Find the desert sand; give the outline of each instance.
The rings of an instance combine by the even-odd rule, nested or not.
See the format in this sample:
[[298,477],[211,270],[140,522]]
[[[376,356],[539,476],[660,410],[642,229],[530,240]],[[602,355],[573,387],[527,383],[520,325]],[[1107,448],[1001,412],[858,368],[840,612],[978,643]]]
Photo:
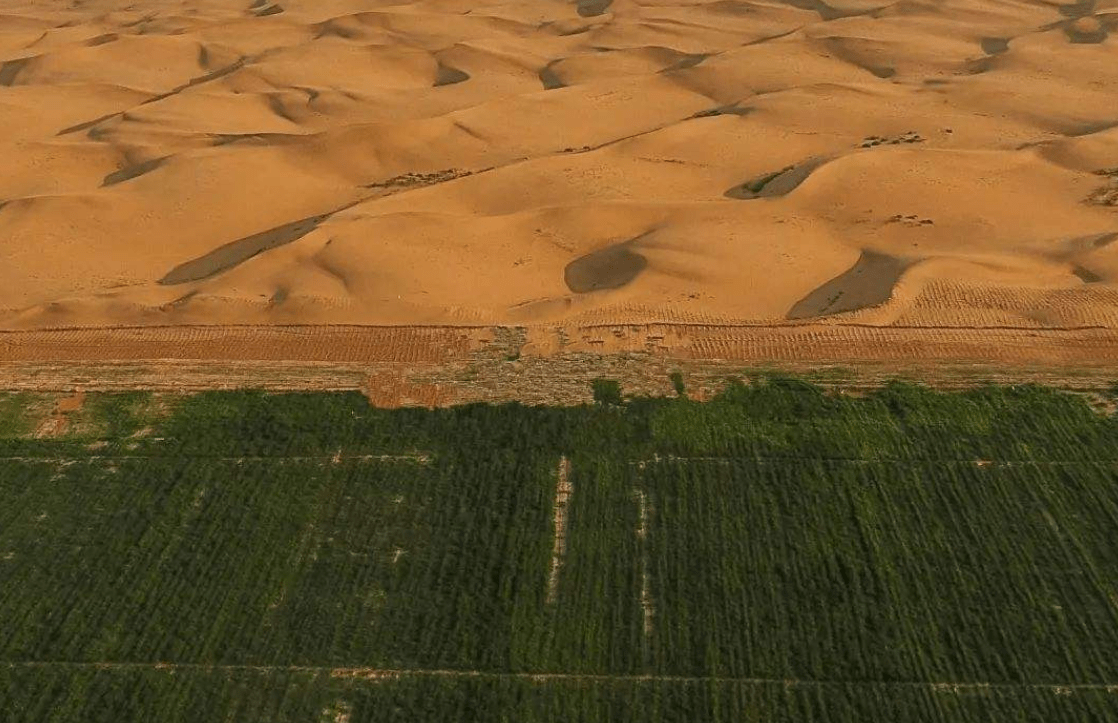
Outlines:
[[1118,0],[676,0],[503,0],[400,2],[363,0],[6,0],[0,14],[0,329],[197,324],[533,325],[566,323],[839,324],[909,327],[1118,328]]

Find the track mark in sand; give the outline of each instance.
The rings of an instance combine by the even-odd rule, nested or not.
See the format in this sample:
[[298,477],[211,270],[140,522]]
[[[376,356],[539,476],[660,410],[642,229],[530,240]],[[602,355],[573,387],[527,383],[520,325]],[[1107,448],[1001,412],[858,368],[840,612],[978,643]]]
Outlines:
[[440,62],[437,68],[436,77],[434,83],[434,87],[439,87],[461,83],[470,79],[470,75],[463,71],[453,67],[445,65]]
[[297,241],[311,232],[332,215],[343,209],[338,209],[331,212],[302,219],[233,241],[217,248],[200,257],[183,263],[175,267],[157,282],[161,285],[172,285],[203,280],[222,273],[237,266],[260,253]]
[[19,58],[21,59],[10,60],[3,63],[0,67],[0,86],[9,87],[13,85],[18,75],[32,58]]
[[560,567],[562,566],[566,551],[567,514],[570,496],[573,492],[573,487],[570,481],[570,462],[564,454],[559,461],[556,476],[557,480],[555,499],[553,507],[553,517],[554,539],[546,601],[549,605],[554,603],[557,597]]
[[849,269],[816,289],[799,301],[790,309],[785,318],[793,320],[831,315],[879,305],[890,299],[895,285],[900,276],[909,266],[909,262],[890,256],[870,251],[863,251],[856,263]]
[[643,618],[643,632],[646,642],[651,638],[654,628],[654,621],[655,611],[651,591],[650,564],[647,538],[650,524],[651,510],[645,492],[638,488],[633,490],[638,504],[639,518],[636,534],[640,548],[641,566],[641,579],[640,602]]
[[828,158],[812,158],[798,164],[786,167],[781,170],[762,175],[730,189],[725,192],[724,196],[737,200],[751,200],[757,198],[763,198],[784,196],[799,186],[819,167],[831,159]]
[[635,279],[647,267],[647,258],[633,251],[629,247],[648,234],[642,235],[624,242],[611,245],[580,257],[569,263],[564,270],[564,279],[568,288],[574,293],[587,293],[595,291],[621,288]]
[[125,167],[117,171],[107,174],[104,178],[101,185],[103,187],[111,186],[143,175],[157,168],[165,161],[167,157],[160,157]]

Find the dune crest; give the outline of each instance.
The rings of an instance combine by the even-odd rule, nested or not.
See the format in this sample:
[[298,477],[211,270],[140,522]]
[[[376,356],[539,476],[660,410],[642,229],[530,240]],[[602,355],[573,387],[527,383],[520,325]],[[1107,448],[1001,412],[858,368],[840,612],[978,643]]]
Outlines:
[[154,0],[12,1],[0,16],[0,328],[182,324],[530,324],[702,320],[722,323],[1060,327],[1118,325],[1118,6],[1110,1],[712,0],[673,4],[620,0],[455,3],[370,0]]

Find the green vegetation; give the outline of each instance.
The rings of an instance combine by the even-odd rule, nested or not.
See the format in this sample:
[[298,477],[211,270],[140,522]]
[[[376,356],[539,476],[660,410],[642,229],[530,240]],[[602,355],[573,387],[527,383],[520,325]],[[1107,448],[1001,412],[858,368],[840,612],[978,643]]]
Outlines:
[[[1079,397],[1040,387],[988,387],[950,394],[898,383],[861,396],[832,394],[798,379],[771,376],[731,387],[707,404],[681,398],[624,400],[596,383],[597,404],[571,408],[473,405],[441,410],[377,410],[356,394],[207,393],[195,395],[89,394],[56,436],[35,436],[53,401],[38,394],[0,397],[0,720],[36,721],[456,721],[1043,721],[1118,720],[1118,419],[1096,412]],[[558,505],[558,479],[569,482],[569,497]]]
[[596,403],[607,405],[620,405],[622,402],[622,395],[620,385],[616,380],[602,379],[593,380],[592,386],[593,396]]
[[10,438],[29,434],[32,430],[28,413],[35,400],[34,395],[23,393],[10,394],[0,395],[0,438]]
[[686,391],[682,372],[676,371],[670,374],[670,379],[673,389],[678,397],[686,397]]

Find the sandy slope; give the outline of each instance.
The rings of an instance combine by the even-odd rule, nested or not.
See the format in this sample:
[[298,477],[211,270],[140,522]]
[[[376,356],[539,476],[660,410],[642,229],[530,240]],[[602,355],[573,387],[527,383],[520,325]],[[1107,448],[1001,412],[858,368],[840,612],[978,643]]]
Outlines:
[[889,325],[1118,326],[1118,0],[612,0],[401,0],[7,0],[0,13],[0,327],[206,323],[531,323],[664,320],[777,323],[807,319]]

